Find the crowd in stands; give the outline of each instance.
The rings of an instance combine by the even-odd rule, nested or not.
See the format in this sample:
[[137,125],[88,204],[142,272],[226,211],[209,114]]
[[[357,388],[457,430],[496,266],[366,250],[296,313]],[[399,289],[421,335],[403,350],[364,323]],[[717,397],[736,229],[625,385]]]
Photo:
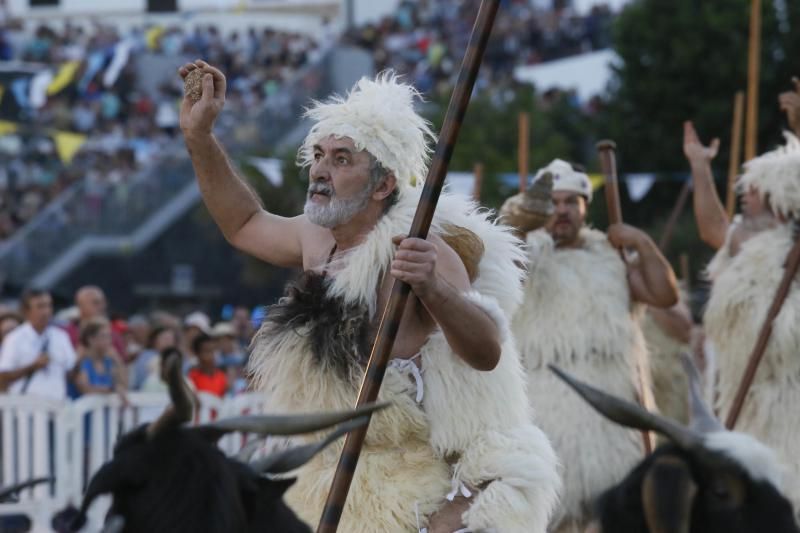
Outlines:
[[74,306],[54,314],[51,296],[46,291],[30,290],[23,293],[18,310],[7,306],[0,310],[0,392],[36,395],[59,400],[74,399],[86,394],[118,394],[126,403],[128,391],[165,392],[166,387],[161,374],[161,360],[176,351],[182,356],[185,377],[192,388],[221,398],[238,394],[248,389],[246,374],[247,348],[257,325],[258,315],[243,307],[227,306],[216,324],[203,312],[195,311],[182,318],[163,311],[133,315],[124,319],[112,319],[108,316],[105,295],[99,287],[87,286],[77,290]]
[[[0,152],[7,164],[0,165],[0,239],[7,237],[29,220],[50,200],[75,181],[84,179],[88,204],[101,204],[104,199],[124,189],[130,176],[178,134],[178,109],[183,90],[181,81],[171,69],[155,89],[143,84],[141,66],[136,64],[143,55],[172,58],[176,65],[185,60],[203,57],[225,69],[228,79],[228,106],[233,110],[253,110],[263,106],[282,110],[286,94],[281,89],[297,70],[311,61],[319,50],[312,38],[297,34],[251,28],[244,34],[234,32],[224,37],[215,26],[199,27],[188,33],[179,27],[136,28],[127,33],[99,24],[90,29],[68,24],[58,30],[45,25],[30,29],[20,21],[10,20],[0,24],[0,61],[19,61],[34,65],[53,76],[36,87],[37,74],[24,81],[24,89],[4,87],[5,98],[14,98],[19,109],[16,117],[0,117],[17,125],[15,132],[5,135],[0,128]],[[81,146],[76,155],[60,153],[55,131],[81,134]],[[89,209],[99,210],[99,205],[88,205]]]
[[[481,0],[466,0],[459,2],[444,0],[403,0],[400,4],[394,16],[387,17],[376,24],[370,24],[347,33],[343,39],[372,51],[377,69],[390,68],[410,76],[415,86],[423,93],[446,92],[453,85]],[[483,61],[477,87],[481,89],[508,82],[515,66],[540,63],[610,46],[611,23],[613,15],[607,4],[598,3],[588,14],[580,15],[567,6],[569,1],[539,2],[531,0],[506,0],[498,13]]]

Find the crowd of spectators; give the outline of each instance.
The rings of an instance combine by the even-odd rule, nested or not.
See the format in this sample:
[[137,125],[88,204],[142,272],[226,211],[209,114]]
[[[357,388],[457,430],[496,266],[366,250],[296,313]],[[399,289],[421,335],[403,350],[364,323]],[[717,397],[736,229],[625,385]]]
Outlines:
[[[344,39],[371,51],[378,69],[389,68],[408,75],[422,93],[447,92],[454,82],[481,0],[465,0],[458,2],[443,0],[403,0],[394,15],[383,19],[379,23],[366,25],[345,34]],[[498,13],[482,65],[477,87],[481,89],[508,82],[515,66],[534,64],[609,47],[613,13],[607,4],[598,3],[588,14],[579,15],[563,1],[541,2],[530,0],[506,0]]]
[[[16,131],[6,135],[0,130],[0,153],[7,163],[0,167],[0,239],[7,237],[29,220],[50,200],[75,181],[84,180],[89,210],[99,210],[104,199],[124,191],[130,176],[177,135],[179,127],[178,109],[182,94],[182,84],[172,68],[160,73],[162,82],[153,87],[144,83],[140,61],[144,57],[169,58],[176,65],[185,60],[202,57],[224,68],[228,77],[228,106],[233,110],[253,110],[262,107],[283,108],[286,95],[282,88],[297,70],[312,60],[319,51],[317,43],[307,36],[264,29],[224,35],[214,26],[198,27],[188,33],[179,27],[149,27],[120,32],[116,28],[97,24],[89,29],[67,23],[58,30],[46,25],[28,29],[21,21],[10,20],[0,24],[0,61],[21,61],[57,78],[65,65],[75,62],[77,66],[69,83],[56,91],[45,90],[46,85],[40,86],[41,97],[34,97],[36,74],[30,76],[24,91],[5,90],[5,97],[17,99],[17,116],[0,118],[18,125]],[[60,156],[54,132],[69,132],[87,136],[75,158]]]
[[163,311],[133,315],[125,319],[108,317],[105,294],[99,287],[87,286],[77,291],[74,306],[54,313],[51,296],[45,291],[27,291],[21,296],[19,310],[7,306],[0,310],[0,393],[30,394],[59,400],[74,399],[86,394],[118,394],[126,403],[128,391],[165,392],[166,387],[161,374],[161,361],[172,352],[181,354],[186,380],[194,390],[222,397],[233,396],[249,389],[246,374],[247,348],[257,326],[258,313],[253,314],[247,308],[227,306],[216,324],[200,310],[181,317]]

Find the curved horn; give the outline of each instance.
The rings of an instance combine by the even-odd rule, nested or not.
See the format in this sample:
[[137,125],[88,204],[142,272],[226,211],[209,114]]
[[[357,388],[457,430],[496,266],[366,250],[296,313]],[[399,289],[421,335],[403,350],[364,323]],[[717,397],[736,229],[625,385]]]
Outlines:
[[51,482],[55,479],[51,477],[42,477],[0,488],[0,503],[5,502],[14,497],[18,493],[23,490],[37,485],[42,483]]
[[229,432],[237,432],[279,435],[295,435],[315,432],[362,416],[370,415],[391,405],[385,402],[365,405],[351,411],[335,412],[305,415],[262,415],[246,416],[230,418],[199,426],[195,429],[201,432],[209,438],[217,439]]
[[165,368],[164,374],[167,384],[172,405],[167,407],[162,415],[148,426],[147,433],[149,438],[153,438],[157,434],[171,427],[176,427],[191,420],[193,412],[194,402],[193,396],[183,378],[182,372],[181,357],[179,352],[175,351],[166,357],[164,362]]
[[291,448],[271,455],[255,462],[251,463],[251,467],[257,472],[262,473],[277,474],[291,471],[303,465],[315,456],[319,452],[346,433],[366,424],[369,420],[369,416],[363,416],[340,425],[336,430],[319,442]]
[[618,398],[597,389],[576,379],[572,376],[551,364],[549,368],[575,391],[598,412],[610,420],[628,428],[658,432],[668,438],[680,447],[688,450],[702,447],[702,439],[698,434],[665,417],[652,413],[633,403]]
[[682,351],[681,356],[681,360],[684,370],[687,374],[689,391],[689,429],[701,433],[707,433],[726,430],[721,422],[714,416],[713,412],[705,402],[703,398],[700,374],[690,355]]
[[110,493],[123,485],[124,481],[119,463],[112,461],[103,465],[92,478],[87,487],[79,512],[75,517],[70,525],[70,531],[78,531],[82,529],[86,523],[88,510],[95,499],[102,494]]

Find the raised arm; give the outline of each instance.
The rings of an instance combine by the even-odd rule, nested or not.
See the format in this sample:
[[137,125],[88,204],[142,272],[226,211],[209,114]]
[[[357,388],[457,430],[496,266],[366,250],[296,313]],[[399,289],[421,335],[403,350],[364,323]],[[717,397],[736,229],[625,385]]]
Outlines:
[[629,285],[632,300],[659,308],[667,308],[676,304],[679,298],[676,279],[673,270],[656,245],[648,235],[634,227],[623,224],[614,224],[608,228],[608,239],[615,248],[633,250],[637,251],[637,258],[627,264]]
[[694,211],[701,239],[715,250],[720,248],[724,245],[729,223],[728,216],[716,190],[710,162],[717,156],[719,145],[719,139],[714,139],[709,146],[705,146],[700,142],[692,122],[688,121],[684,123],[684,153],[690,165],[694,187],[693,196]]
[[289,267],[302,266],[301,232],[304,225],[304,217],[286,218],[266,212],[253,191],[235,172],[224,150],[212,133],[214,122],[224,106],[226,87],[226,80],[222,72],[202,61],[183,65],[178,71],[183,79],[193,70],[200,69],[204,74],[202,80],[202,97],[196,102],[185,95],[181,106],[180,123],[186,144],[197,178],[204,203],[227,240],[238,249],[272,264]]

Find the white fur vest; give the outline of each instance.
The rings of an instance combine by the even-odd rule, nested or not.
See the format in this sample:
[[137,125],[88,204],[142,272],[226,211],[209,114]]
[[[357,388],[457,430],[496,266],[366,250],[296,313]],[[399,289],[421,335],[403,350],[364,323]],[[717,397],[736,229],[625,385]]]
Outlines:
[[[530,422],[523,369],[508,330],[508,318],[521,300],[519,263],[525,260],[515,239],[467,200],[443,192],[431,230],[442,236],[451,225],[471,230],[483,241],[484,251],[469,298],[487,312],[505,333],[499,365],[489,373],[471,369],[450,348],[441,332],[434,332],[420,351],[424,394],[421,405],[414,400],[414,382],[407,369],[388,367],[380,397],[395,404],[373,417],[340,526],[347,532],[414,532],[438,507],[454,485],[478,486],[485,481],[496,480],[479,493],[463,517],[468,528],[475,531],[543,532],[555,507],[560,486],[555,455],[545,435]],[[353,353],[363,352],[362,320],[374,318],[377,287],[394,256],[393,236],[408,233],[419,196],[403,192],[397,205],[391,208],[361,244],[343,258],[325,289],[326,302],[310,305],[315,321],[335,320],[340,333],[315,338],[310,323],[285,317],[280,307],[291,305],[285,299],[274,316],[271,311],[255,341],[251,369],[261,388],[267,392],[276,411],[302,411],[345,409],[354,405],[363,372],[362,365],[320,356],[330,344],[349,344]],[[286,498],[304,520],[315,523],[319,520],[341,447],[341,442],[313,460],[297,474],[299,479]],[[457,459],[451,468],[444,458]]]
[[637,400],[640,381],[639,372],[647,373],[645,344],[637,321],[633,316],[625,264],[602,232],[585,228],[581,231],[582,247],[574,249],[556,249],[551,236],[542,229],[528,235],[531,260],[528,277],[525,283],[525,300],[514,317],[512,330],[516,337],[528,376],[530,397],[535,419],[552,441],[564,467],[564,491],[561,514],[565,524],[576,523],[577,528],[586,519],[587,507],[600,492],[620,480],[643,455],[643,442],[639,433],[621,428],[605,420],[550,372],[546,366],[552,363],[601,389],[630,400]]
[[[707,335],[713,343],[718,360],[718,410],[723,417],[727,416],[756,340],[783,274],[783,264],[793,243],[791,226],[783,226],[758,233],[743,244],[740,251],[714,281],[704,320]],[[788,468],[786,486],[796,510],[800,510],[800,456],[797,452],[797,442],[800,437],[800,428],[797,423],[797,407],[800,403],[800,279],[796,278],[780,312],[773,323],[773,328],[767,348],[735,429],[752,434],[777,451],[780,458]]]

